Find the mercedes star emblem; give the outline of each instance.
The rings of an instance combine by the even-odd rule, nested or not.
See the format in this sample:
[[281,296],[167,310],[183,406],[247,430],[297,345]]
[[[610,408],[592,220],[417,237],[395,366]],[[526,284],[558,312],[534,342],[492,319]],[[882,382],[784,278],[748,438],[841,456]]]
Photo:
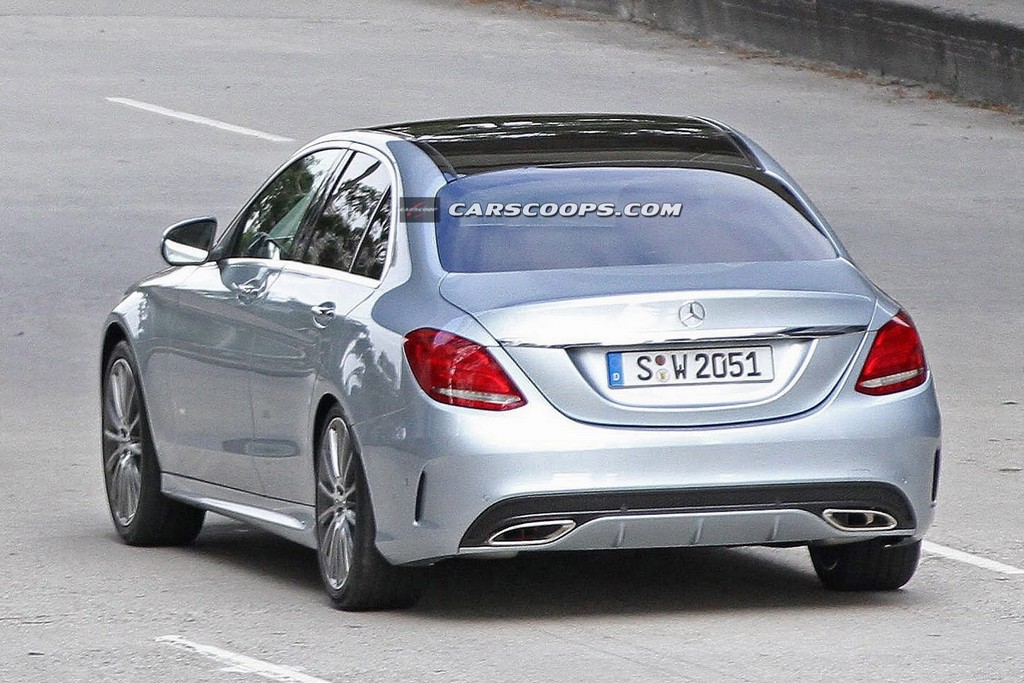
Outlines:
[[705,307],[699,301],[688,301],[681,306],[679,310],[679,318],[682,324],[686,327],[692,328],[700,325],[704,322],[706,315]]

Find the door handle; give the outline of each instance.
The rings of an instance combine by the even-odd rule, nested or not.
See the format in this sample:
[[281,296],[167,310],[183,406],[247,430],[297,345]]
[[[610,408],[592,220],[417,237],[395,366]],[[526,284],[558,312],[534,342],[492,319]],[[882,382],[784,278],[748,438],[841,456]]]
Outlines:
[[335,316],[336,312],[336,305],[333,301],[328,301],[311,307],[311,311],[313,315],[314,324],[321,329],[325,328]]
[[236,285],[235,290],[237,298],[244,303],[250,303],[260,296],[264,290],[264,281],[258,278],[254,278],[243,283]]

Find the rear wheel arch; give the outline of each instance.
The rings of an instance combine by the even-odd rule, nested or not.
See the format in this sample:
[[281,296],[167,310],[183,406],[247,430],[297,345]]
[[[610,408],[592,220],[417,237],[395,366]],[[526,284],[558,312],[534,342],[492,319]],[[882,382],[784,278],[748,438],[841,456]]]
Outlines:
[[333,395],[329,393],[321,396],[317,404],[312,425],[311,442],[316,447],[317,441],[326,422],[328,414],[334,407],[338,407],[344,415],[345,412],[337,398]]
[[366,483],[368,500],[372,507],[382,486],[379,475],[375,474],[376,469],[368,465],[359,435],[353,425],[351,414],[335,394],[329,392],[322,395],[317,403],[313,419],[310,445],[311,469],[314,479],[318,476],[319,465],[316,451],[324,428],[333,409],[337,409],[347,428]]
[[[323,429],[333,408],[337,408],[348,429],[358,458],[363,461],[365,456],[357,435],[353,427],[349,412],[338,398],[333,393],[325,393],[318,401],[312,425],[311,439],[313,460],[314,474],[316,474],[317,463],[315,450],[318,446]],[[371,501],[373,497],[372,492],[376,488],[371,481],[367,481],[368,486],[371,490]],[[371,478],[367,472],[367,479]],[[363,467],[365,472],[365,461]]]
[[307,449],[303,456],[307,473],[312,474],[314,505],[316,498],[317,483],[320,472],[318,453],[322,432],[328,421],[329,416],[333,409],[337,407],[344,414],[339,402],[334,395],[327,393],[319,398],[314,412],[310,430],[308,434],[309,439]]
[[[340,609],[357,610],[407,607],[414,603],[421,592],[423,575],[421,569],[392,566],[375,547],[376,527],[371,496],[358,444],[343,407],[332,397],[325,396],[318,402],[315,417],[316,438],[314,442],[315,510],[318,564],[323,584],[333,604]],[[330,432],[332,423],[341,423],[346,433],[344,440],[336,441],[332,434],[342,431]]]

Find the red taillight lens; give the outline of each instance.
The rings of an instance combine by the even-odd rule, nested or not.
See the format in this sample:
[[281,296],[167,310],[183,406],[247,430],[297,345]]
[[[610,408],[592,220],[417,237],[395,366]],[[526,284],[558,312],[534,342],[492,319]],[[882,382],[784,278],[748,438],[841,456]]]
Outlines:
[[411,370],[421,388],[434,400],[451,405],[494,411],[510,410],[526,404],[526,400],[513,382],[486,348],[474,342],[450,333],[424,327],[406,335],[405,351]]
[[882,327],[877,333],[856,385],[856,391],[871,395],[885,395],[909,389],[923,384],[927,377],[927,368],[922,343],[911,318],[901,310],[896,316]]

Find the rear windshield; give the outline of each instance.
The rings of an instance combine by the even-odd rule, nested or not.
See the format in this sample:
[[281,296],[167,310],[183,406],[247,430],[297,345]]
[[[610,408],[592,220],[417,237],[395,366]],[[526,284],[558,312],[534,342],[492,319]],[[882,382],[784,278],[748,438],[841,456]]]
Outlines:
[[705,169],[655,168],[530,168],[498,171],[464,177],[447,184],[438,194],[437,238],[441,264],[448,272],[491,272],[644,265],[830,260],[838,255],[828,239],[798,211],[771,190],[743,176]]

